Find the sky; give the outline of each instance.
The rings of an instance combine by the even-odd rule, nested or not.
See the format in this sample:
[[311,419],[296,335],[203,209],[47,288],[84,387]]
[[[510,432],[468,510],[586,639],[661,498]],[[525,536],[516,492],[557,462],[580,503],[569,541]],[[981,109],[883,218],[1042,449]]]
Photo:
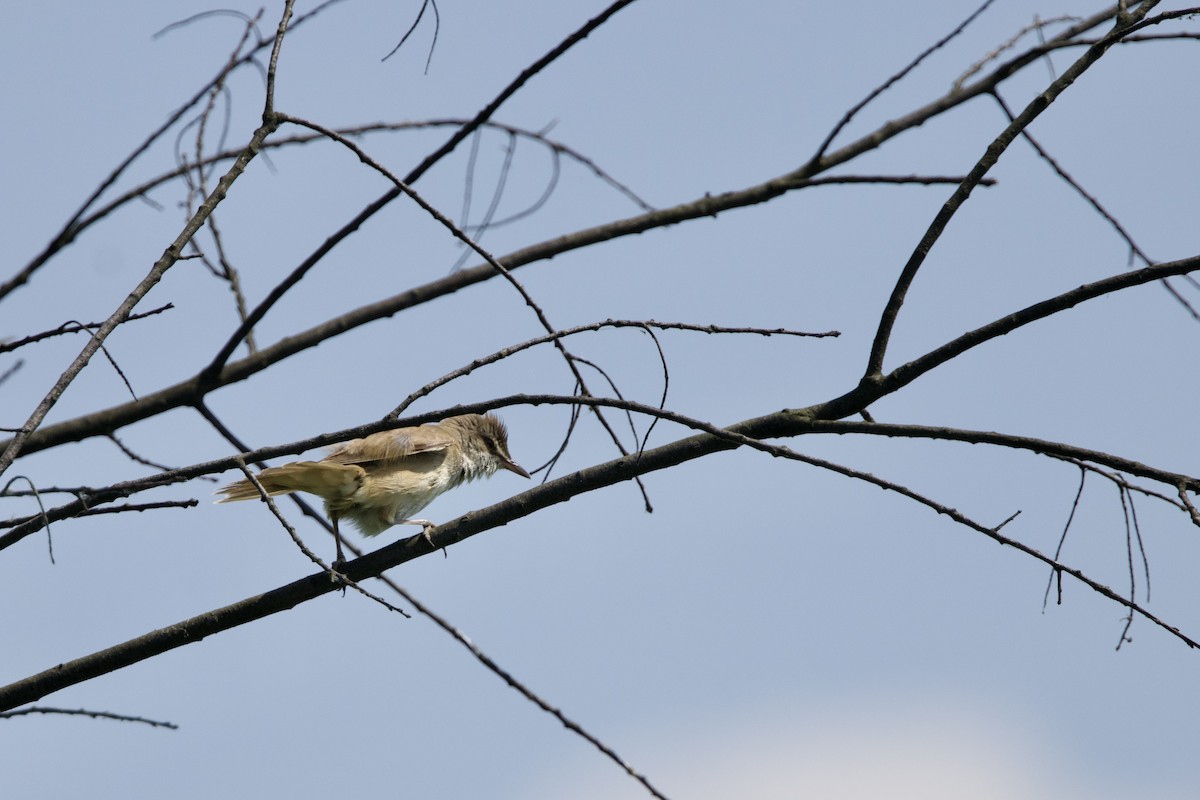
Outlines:
[[[653,514],[629,483],[577,497],[388,573],[519,679],[600,739],[671,798],[1097,798],[1194,796],[1198,653],[1139,618],[1121,649],[1124,609],[1067,579],[1061,604],[1043,605],[1047,568],[898,495],[808,466],[739,449],[645,476]],[[351,593],[331,595],[60,692],[38,703],[169,720],[178,730],[56,714],[0,720],[5,797],[331,795],[520,798],[639,798],[647,791],[593,748],[506,686],[426,618],[403,619]],[[802,165],[845,111],[961,22],[971,3],[743,3],[641,1],[624,10],[504,103],[494,118],[567,144],[656,208],[750,186]],[[558,328],[612,318],[841,332],[837,339],[660,333],[670,378],[667,408],[720,425],[836,397],[856,384],[894,277],[954,187],[831,185],[563,254],[516,273]],[[0,13],[6,125],[0,126],[5,278],[37,253],[112,169],[222,66],[243,32],[239,18],[220,14],[154,34],[209,7],[187,1],[105,4],[9,4]],[[1154,284],[1083,304],[975,349],[871,407],[877,421],[993,430],[1061,441],[1196,475],[1194,318]],[[261,504],[212,505],[213,482],[196,481],[146,493],[141,501],[199,499],[198,506],[56,523],[50,564],[44,532],[0,553],[0,685],[311,574],[311,565]],[[279,65],[277,108],[327,126],[471,117],[516,75],[603,8],[594,2],[441,3],[436,41],[428,17],[387,61],[420,5],[346,0],[288,36]],[[1014,144],[955,218],[916,279],[894,331],[889,368],[1023,306],[1130,268],[1127,245],[1024,142]],[[1181,40],[1118,47],[1072,86],[1029,131],[1159,261],[1196,255],[1195,41]],[[542,330],[513,288],[492,280],[343,335],[211,396],[213,410],[253,446],[280,444],[377,420],[424,383]],[[1053,553],[1080,484],[1076,468],[1028,453],[947,442],[810,436],[788,446],[909,486],[990,526],[1020,512],[1004,533]],[[388,185],[342,149],[320,142],[256,158],[216,214],[251,304]],[[0,340],[108,316],[183,227],[182,190],[172,183],[90,229],[0,306]],[[332,251],[255,329],[262,345],[451,272],[462,250],[415,205],[397,202]],[[139,396],[178,382],[204,366],[238,324],[228,290],[196,262],[180,262],[138,308],[175,307],[117,330],[106,346]],[[1085,0],[998,0],[973,25],[849,123],[836,148],[945,93],[958,77],[1033,21],[1100,10]],[[979,97],[839,169],[838,174],[965,175],[1006,122],[994,101]],[[1192,637],[1200,636],[1197,529],[1166,505],[1136,498],[1152,582],[1147,607]],[[535,214],[484,232],[480,242],[497,255],[641,211],[578,161],[564,160],[552,196]],[[1122,592],[1129,584],[1122,505],[1112,485],[1093,475],[1086,483],[1062,559]],[[472,163],[468,223],[482,219],[502,174],[507,139],[495,131],[463,145],[416,186],[431,203],[461,222]],[[417,413],[519,392],[570,393],[571,375],[544,347],[454,382],[413,406]],[[44,486],[101,485],[150,473],[104,439],[23,456],[8,473]],[[0,356],[0,372],[26,361],[0,388],[0,426],[19,426],[86,341],[75,334]],[[572,345],[611,374],[625,397],[653,405],[663,390],[658,351],[642,331],[583,334]],[[233,452],[197,414],[183,408],[117,432],[142,457],[178,467]],[[504,408],[514,459],[531,470],[553,455],[567,426],[563,407]],[[127,401],[128,389],[106,360],[97,356],[50,413],[50,424]],[[541,197],[555,168],[544,149],[522,140],[512,157],[497,215],[516,214]],[[447,127],[370,135],[359,144],[400,175],[450,136]],[[438,498],[425,515],[443,522],[530,488],[504,472]],[[250,68],[230,79],[226,147],[244,144],[260,120],[263,78]],[[552,478],[616,457],[612,444],[587,415]],[[105,197],[170,170],[195,129],[154,144]],[[1071,62],[1072,50],[1026,67],[1001,88],[1019,110]],[[331,556],[328,536],[283,503],[310,548]],[[30,499],[4,499],[0,519],[34,512]],[[687,435],[685,428],[659,423],[651,446]],[[364,543],[370,549],[414,532],[404,527]],[[260,26],[273,31],[283,4],[271,3]]]

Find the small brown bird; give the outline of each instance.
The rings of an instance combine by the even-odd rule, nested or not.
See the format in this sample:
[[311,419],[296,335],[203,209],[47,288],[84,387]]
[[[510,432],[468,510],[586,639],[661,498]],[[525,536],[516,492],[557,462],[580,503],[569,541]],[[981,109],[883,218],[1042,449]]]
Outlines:
[[[508,451],[506,427],[494,414],[472,414],[448,418],[439,423],[380,432],[334,446],[322,461],[299,461],[263,470],[256,477],[270,496],[302,491],[322,497],[337,540],[337,562],[343,561],[338,521],[345,517],[367,536],[375,536],[395,524],[422,524],[427,540],[432,521],[411,518],[439,495],[468,481],[493,475],[498,469],[505,469],[529,479],[529,473],[513,461]],[[217,493],[225,496],[217,502],[221,503],[261,498],[258,488],[245,478],[221,488]]]

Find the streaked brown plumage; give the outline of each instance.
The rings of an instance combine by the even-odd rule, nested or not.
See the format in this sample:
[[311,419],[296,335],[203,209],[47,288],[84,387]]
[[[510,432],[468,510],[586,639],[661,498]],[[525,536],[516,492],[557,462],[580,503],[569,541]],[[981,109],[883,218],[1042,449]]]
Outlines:
[[[492,414],[451,417],[435,424],[384,431],[335,446],[322,461],[300,461],[266,469],[255,476],[270,496],[303,491],[321,497],[337,534],[338,520],[347,519],[365,535],[375,536],[395,524],[421,524],[428,530],[432,522],[411,518],[440,494],[467,481],[490,476],[502,468],[527,478],[530,474],[513,461],[508,451],[506,426]],[[222,503],[260,498],[259,490],[245,478],[219,489]]]

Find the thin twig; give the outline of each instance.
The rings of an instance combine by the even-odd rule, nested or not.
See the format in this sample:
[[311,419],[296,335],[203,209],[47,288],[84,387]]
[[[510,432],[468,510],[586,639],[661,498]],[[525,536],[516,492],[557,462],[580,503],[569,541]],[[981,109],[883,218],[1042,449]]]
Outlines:
[[239,467],[248,480],[259,492],[262,500],[280,523],[299,550],[311,561],[329,576],[331,583],[340,588],[347,586],[387,609],[406,618],[412,618],[407,612],[362,587],[357,581],[351,579],[338,569],[326,563],[305,545],[294,528],[286,519],[278,508],[273,499],[258,480],[256,475],[241,462]]
[[77,517],[93,516],[97,515],[122,513],[132,511],[138,512],[168,508],[192,508],[198,506],[199,501],[193,498],[192,499],[173,501],[160,501],[138,504],[130,504],[91,509],[81,512]]
[[126,456],[137,463],[164,471],[169,471],[174,468],[151,461],[140,456],[129,448],[117,437],[115,433],[110,433],[106,435],[121,451]]
[[839,331],[807,332],[778,328],[734,327],[648,320],[618,320],[611,319],[601,322],[591,323],[560,330],[519,343],[473,361],[427,384],[409,395],[394,409],[389,413],[388,418],[396,419],[417,400],[429,395],[438,388],[458,378],[468,375],[481,367],[500,361],[522,351],[557,339],[606,328],[619,328],[632,327],[646,330],[651,329],[692,331],[713,334],[750,334],[768,337],[774,335],[819,338],[841,336]]
[[960,34],[995,1],[985,0],[982,4],[955,28],[949,33],[922,52],[907,65],[869,93],[864,99],[850,108],[829,132],[808,162],[813,169],[820,163],[825,153],[839,133],[850,123],[857,114],[871,102],[909,74],[928,57],[946,45]]
[[425,65],[425,73],[428,74],[440,29],[440,15],[435,0],[424,0],[413,22],[392,50],[383,57],[380,61],[386,61],[399,50],[414,32],[423,18],[427,8],[432,8],[434,19],[434,30]]
[[[955,80],[952,86],[952,91],[961,91],[967,80],[974,75],[980,72],[988,63],[996,60],[1000,55],[1014,47],[1027,33],[1036,31],[1040,36],[1046,27],[1055,24],[1066,22],[1078,22],[1082,20],[1078,17],[1063,15],[1044,20],[1035,17],[1034,22],[1021,28],[1018,32],[974,63]],[[1051,81],[1056,76],[1051,75]],[[1044,39],[1040,44],[1045,45]]]
[[[101,322],[81,323],[72,321],[64,323],[57,328],[9,342],[0,342],[0,353],[9,352],[24,346],[53,337],[61,335],[95,329],[101,326]],[[134,313],[129,315],[125,322],[134,321],[155,315],[174,308],[173,303],[168,303],[158,308],[142,313]]]
[[[492,226],[509,177],[516,151],[517,138],[510,132],[504,152],[504,157],[496,181],[488,207],[479,223],[472,225],[467,224],[470,207],[469,195],[464,197],[464,204],[461,227],[464,231],[471,230],[471,238],[478,242]],[[472,158],[469,164],[466,185],[468,190],[473,185],[474,179],[476,149],[482,130],[477,130],[473,137]],[[451,268],[451,272],[457,271],[470,256],[473,248],[465,248]]]
[[[20,370],[24,367],[25,363],[24,359],[18,359],[10,366],[2,372],[0,372],[0,386],[4,383]],[[19,429],[0,428],[2,430],[9,432],[14,432]]]
[[1175,510],[1186,511],[1184,505],[1174,498],[1165,494],[1131,482],[1118,472],[1105,470],[1093,464],[1074,458],[1060,456],[1048,453],[1048,455],[1105,478],[1122,490],[1132,493],[1140,494],[1146,497],[1164,502]]
[[51,522],[41,498],[41,493],[31,479],[24,475],[18,475],[10,479],[0,491],[0,496],[8,495],[13,484],[19,480],[23,480],[30,487],[29,492],[39,507],[39,514],[29,519],[39,519],[43,521],[47,534],[48,555],[51,565],[55,564],[51,528]]
[[432,621],[466,648],[481,664],[541,710],[556,718],[563,726],[583,739],[616,764],[630,776],[636,780],[654,797],[666,800],[665,796],[649,782],[647,778],[619,756],[616,752],[563,713],[559,708],[553,706],[500,666],[459,629],[423,604],[385,575],[378,576],[418,611]]
[[109,719],[119,721],[142,723],[154,727],[160,727],[173,730],[178,729],[178,725],[168,721],[161,721],[135,716],[83,709],[66,709],[50,707],[31,706],[24,708],[0,712],[0,718],[10,718],[34,714],[78,715],[99,719]]

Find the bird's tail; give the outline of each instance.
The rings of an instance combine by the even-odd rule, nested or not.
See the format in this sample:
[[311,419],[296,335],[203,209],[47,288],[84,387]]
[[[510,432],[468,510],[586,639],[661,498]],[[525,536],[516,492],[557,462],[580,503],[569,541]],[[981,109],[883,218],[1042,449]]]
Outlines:
[[[349,496],[359,487],[365,473],[361,467],[323,462],[301,461],[263,470],[255,476],[269,496],[273,496],[301,491],[310,493],[328,500]],[[221,488],[215,493],[224,496],[216,502],[221,503],[258,499],[261,495],[257,487],[246,478]]]

